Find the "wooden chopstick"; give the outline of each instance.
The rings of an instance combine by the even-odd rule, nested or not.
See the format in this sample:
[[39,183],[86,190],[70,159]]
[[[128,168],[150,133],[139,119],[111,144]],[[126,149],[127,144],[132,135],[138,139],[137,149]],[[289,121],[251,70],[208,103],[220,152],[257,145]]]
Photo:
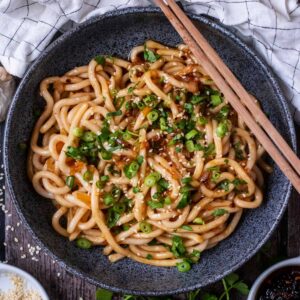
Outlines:
[[185,14],[178,6],[174,0],[153,0],[158,5],[187,45],[188,45],[191,51],[225,96],[226,99],[241,116],[246,124],[252,131],[255,136],[296,189],[300,194],[300,179],[298,174],[300,174],[300,160],[281,136],[259,107],[256,105],[251,97],[224,63],[218,55],[212,48]]
[[190,30],[190,34],[193,38],[198,44],[210,60],[227,81],[233,90],[239,95],[242,102],[246,105],[253,115],[258,123],[260,123],[266,132],[267,131],[270,137],[276,145],[280,146],[281,151],[286,154],[286,158],[291,164],[295,166],[299,165],[299,169],[295,168],[295,170],[300,176],[300,160],[292,150],[263,112],[252,100],[249,94],[227,66],[222,60],[216,52],[210,45],[204,37],[192,22],[187,16],[179,7],[174,0],[168,0],[167,2],[179,20]]

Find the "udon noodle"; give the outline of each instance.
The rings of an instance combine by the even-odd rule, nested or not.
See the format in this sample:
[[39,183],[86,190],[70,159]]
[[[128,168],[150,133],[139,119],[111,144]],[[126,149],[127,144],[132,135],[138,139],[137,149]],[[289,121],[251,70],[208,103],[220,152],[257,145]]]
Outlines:
[[129,61],[109,56],[97,56],[85,66],[76,67],[60,77],[56,76],[44,79],[40,85],[40,93],[46,103],[45,109],[37,121],[32,135],[28,166],[28,171],[36,192],[52,201],[56,210],[52,217],[52,224],[57,233],[75,242],[82,248],[100,245],[112,263],[126,257],[142,263],[159,266],[177,266],[180,272],[188,271],[193,263],[198,262],[201,252],[214,246],[233,233],[245,209],[257,208],[263,201],[262,189],[264,178],[261,170],[272,171],[262,159],[264,150],[238,115],[230,106],[217,87],[185,45],[170,48],[153,41],[147,41],[145,45],[134,47],[131,52]]

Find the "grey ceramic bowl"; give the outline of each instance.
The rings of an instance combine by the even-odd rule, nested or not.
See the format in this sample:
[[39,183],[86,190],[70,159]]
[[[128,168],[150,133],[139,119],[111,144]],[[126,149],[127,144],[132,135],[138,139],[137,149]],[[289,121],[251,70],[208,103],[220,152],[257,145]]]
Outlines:
[[[51,201],[44,199],[35,193],[26,175],[26,154],[21,152],[17,146],[20,142],[29,140],[35,122],[34,110],[42,106],[43,102],[38,93],[39,82],[46,76],[60,75],[74,67],[85,64],[97,54],[112,54],[126,58],[131,48],[151,38],[168,45],[175,45],[182,41],[166,19],[156,8],[135,8],[106,14],[89,21],[64,35],[50,45],[33,64],[24,77],[18,89],[9,112],[6,128],[4,154],[8,187],[18,211],[26,226],[43,247],[69,271],[99,286],[118,292],[149,295],[162,295],[189,291],[212,283],[235,270],[253,256],[269,237],[282,216],[288,201],[292,186],[275,165],[274,173],[268,177],[264,203],[259,209],[247,211],[235,232],[227,239],[214,248],[203,253],[200,263],[187,273],[179,273],[176,268],[162,268],[145,265],[127,259],[111,264],[98,247],[88,251],[77,249],[74,244],[55,233],[51,226],[51,217],[54,211]],[[228,29],[216,22],[203,16],[193,16],[198,27],[216,49],[227,64],[234,72],[246,88],[260,100],[263,108],[285,139],[295,148],[295,134],[292,119],[283,96],[273,75],[255,54],[251,51]]]

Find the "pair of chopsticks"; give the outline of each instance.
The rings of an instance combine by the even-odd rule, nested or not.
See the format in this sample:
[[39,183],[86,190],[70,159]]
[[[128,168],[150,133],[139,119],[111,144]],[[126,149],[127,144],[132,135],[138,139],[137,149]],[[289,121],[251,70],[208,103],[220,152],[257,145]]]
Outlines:
[[170,22],[190,49],[192,53],[222,92],[227,100],[242,118],[245,123],[282,171],[292,184],[296,190],[300,193],[300,160],[287,143],[268,119],[264,113],[256,103],[254,97],[249,94],[211,46],[187,16],[176,3],[174,0],[153,0],[161,9]]

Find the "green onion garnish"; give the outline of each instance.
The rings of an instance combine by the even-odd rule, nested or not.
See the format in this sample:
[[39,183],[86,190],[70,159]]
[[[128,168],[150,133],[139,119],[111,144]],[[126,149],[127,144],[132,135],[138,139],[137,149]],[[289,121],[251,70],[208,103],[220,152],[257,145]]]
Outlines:
[[103,65],[105,64],[105,57],[101,55],[98,55],[94,58],[95,60],[98,64]]
[[157,120],[159,116],[158,112],[156,110],[152,110],[152,111],[148,113],[147,117],[150,122],[153,122]]
[[105,204],[106,205],[110,205],[114,202],[114,198],[111,193],[106,193],[104,196],[103,200]]
[[86,132],[84,132],[81,138],[83,141],[87,142],[91,142],[96,140],[96,134],[94,132],[88,131]]
[[210,98],[212,106],[215,106],[213,107],[220,105],[222,103],[222,99],[220,95],[211,95]]
[[83,180],[88,182],[92,180],[93,178],[93,173],[91,171],[87,170],[83,175]]
[[170,205],[172,202],[170,197],[166,197],[164,200],[164,204],[166,205]]
[[75,180],[75,177],[73,176],[68,176],[66,179],[66,184],[71,190],[74,186]]
[[228,213],[228,211],[224,209],[220,208],[221,209],[217,209],[213,211],[212,215],[215,216],[221,216],[227,213]]
[[103,149],[100,153],[103,160],[110,160],[112,157],[112,153],[108,151],[104,150]]
[[193,152],[195,149],[194,142],[191,140],[187,140],[189,141],[186,141],[185,145],[187,150],[189,151],[187,152]]
[[184,225],[182,226],[181,227],[181,228],[188,231],[192,231],[192,227],[188,225]]
[[76,246],[82,249],[87,249],[91,248],[92,244],[90,241],[84,238],[80,238],[76,240]]
[[208,122],[207,118],[206,118],[202,116],[201,115],[198,119],[198,123],[203,126],[204,124],[205,126]]
[[189,262],[185,260],[180,263],[177,263],[176,265],[179,272],[188,272],[191,268],[191,266]]
[[76,137],[81,138],[83,136],[84,132],[84,131],[83,129],[79,127],[75,127],[72,131],[73,135]]
[[204,225],[205,223],[203,219],[199,217],[198,217],[194,219],[193,222],[194,223],[200,225]]
[[217,136],[221,138],[223,138],[226,134],[228,131],[228,127],[227,122],[223,121],[221,122],[220,122],[216,129]]
[[192,130],[188,132],[185,136],[186,139],[189,140],[195,137],[198,133],[199,132],[195,129],[192,129]]
[[153,187],[160,178],[160,174],[156,172],[154,172],[150,174],[146,177],[144,182],[146,186],[151,187]]
[[150,224],[145,221],[143,221],[139,223],[139,229],[144,233],[150,233],[152,231],[152,227],[151,224]]

